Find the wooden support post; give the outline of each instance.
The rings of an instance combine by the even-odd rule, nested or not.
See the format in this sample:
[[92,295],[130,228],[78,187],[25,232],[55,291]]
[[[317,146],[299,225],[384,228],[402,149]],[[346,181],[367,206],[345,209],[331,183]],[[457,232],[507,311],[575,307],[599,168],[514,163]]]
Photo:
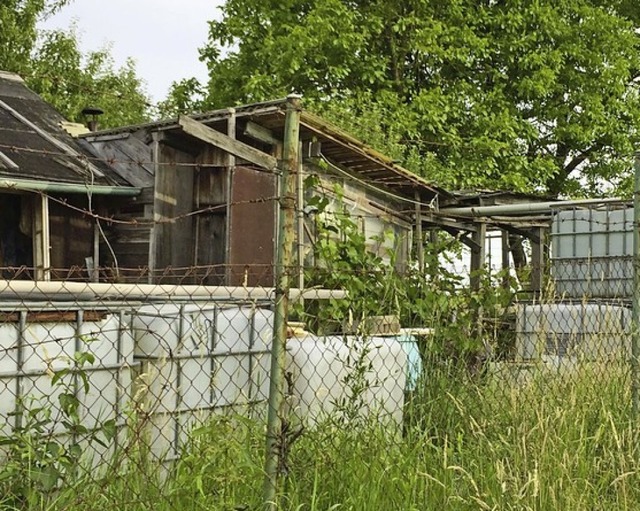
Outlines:
[[158,228],[157,222],[160,218],[157,204],[158,200],[155,196],[160,182],[160,166],[159,162],[160,154],[160,136],[158,132],[152,132],[152,155],[154,178],[154,196],[151,211],[151,217],[154,222],[150,228],[149,237],[148,264],[148,283],[152,285],[155,281],[154,274],[156,267],[156,244]]
[[471,288],[475,291],[479,291],[481,282],[480,272],[484,267],[486,263],[486,225],[483,220],[475,223],[476,229],[471,235],[473,243],[471,250],[471,257],[470,280]]
[[416,249],[416,257],[418,266],[418,270],[420,273],[424,271],[424,239],[422,227],[422,217],[420,195],[416,190],[415,195],[415,227]]
[[50,240],[49,203],[47,195],[38,195],[34,197],[35,208],[34,206],[33,245],[33,253],[35,272],[35,281],[49,281],[51,277],[50,266]]
[[541,227],[538,227],[532,230],[533,236],[530,237],[531,247],[531,290],[534,296],[540,296],[543,286],[543,276],[545,260],[545,228]]
[[503,286],[508,286],[510,278],[509,279],[510,263],[510,256],[509,233],[503,229],[501,232],[501,267],[503,271]]
[[300,97],[291,96],[287,99],[282,168],[282,184],[280,196],[279,237],[276,271],[276,287],[273,342],[271,352],[270,380],[266,437],[263,495],[263,501],[267,510],[274,511],[279,507],[277,503],[277,486],[283,460],[280,458],[285,454],[280,447],[286,433],[283,429],[283,415],[285,376],[285,350],[290,282],[290,271],[295,241],[295,217],[296,177],[299,167],[299,145],[301,106]]
[[[230,265],[231,259],[231,236],[232,214],[233,178],[236,162],[235,156],[230,151],[227,155],[226,180],[226,207],[225,230],[225,284],[229,285],[232,278],[232,269]],[[229,108],[229,117],[227,121],[227,136],[232,139],[236,139],[236,113],[234,108]]]
[[93,224],[93,267],[91,279],[94,282],[99,282],[100,268],[99,269],[100,261],[100,227],[98,219],[94,219]]
[[[298,163],[297,178],[296,182],[297,192],[296,206],[297,210],[297,242],[298,276],[298,288],[303,290],[305,284],[304,269],[305,255],[304,204],[304,165],[301,157]],[[304,301],[301,296],[300,301],[301,310],[304,310]],[[299,154],[302,154],[302,142],[299,145]]]

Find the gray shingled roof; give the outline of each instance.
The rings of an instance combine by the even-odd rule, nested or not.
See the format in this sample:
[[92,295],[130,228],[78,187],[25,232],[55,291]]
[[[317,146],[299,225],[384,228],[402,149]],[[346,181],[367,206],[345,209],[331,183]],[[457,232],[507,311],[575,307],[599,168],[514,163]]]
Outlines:
[[108,165],[98,159],[90,144],[83,140],[71,136],[60,125],[66,120],[49,104],[28,88],[19,76],[0,71],[0,183],[8,181],[50,183],[104,187],[104,186],[130,188],[130,184],[120,176]]

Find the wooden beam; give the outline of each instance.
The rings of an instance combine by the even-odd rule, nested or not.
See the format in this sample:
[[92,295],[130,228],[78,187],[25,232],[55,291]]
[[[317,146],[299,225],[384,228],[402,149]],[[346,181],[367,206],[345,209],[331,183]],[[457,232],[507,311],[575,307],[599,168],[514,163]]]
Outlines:
[[[236,159],[230,152],[228,155],[226,170],[226,205],[225,228],[225,247],[224,251],[225,275],[225,284],[228,285],[232,278],[231,253],[231,245],[232,239],[231,235],[232,217],[232,213],[234,209],[232,206],[233,188],[233,179],[235,171]],[[229,108],[229,116],[227,120],[227,134],[229,138],[235,141],[236,137],[237,121],[235,109]]]
[[486,253],[485,249],[486,235],[486,224],[483,222],[477,222],[477,230],[472,235],[472,239],[475,246],[471,247],[471,258],[470,279],[471,289],[475,291],[480,291],[481,280],[480,273],[485,266],[486,262]]
[[186,116],[180,115],[178,122],[184,132],[198,139],[214,146],[220,148],[234,156],[243,159],[268,170],[276,170],[278,162],[276,158],[253,147],[230,137]]
[[544,246],[545,232],[545,228],[538,228],[533,230],[529,238],[531,241],[531,255],[532,259],[531,264],[531,290],[537,297],[541,294],[543,286],[543,273],[545,262],[545,255],[546,251]]
[[50,267],[50,236],[49,213],[49,204],[47,195],[34,195],[34,205],[35,203],[33,222],[33,253],[35,272],[35,281],[49,281],[51,276]]
[[421,206],[420,202],[421,198],[419,193],[417,190],[415,193],[415,226],[416,248],[416,254],[419,271],[421,273],[424,269],[424,241],[422,227],[422,217]]
[[[159,188],[160,172],[160,164],[159,160],[160,156],[160,150],[159,133],[155,131],[151,133],[152,139],[152,156],[154,180],[153,190],[154,196],[152,206],[151,217],[154,222],[151,227],[149,235],[148,268],[148,284],[155,284],[155,274],[157,255],[157,241],[159,226],[156,221],[159,219],[159,202],[155,195],[155,191]],[[145,206],[145,216],[147,211]]]
[[502,282],[504,288],[508,290],[510,283],[510,256],[509,233],[505,230],[501,230],[501,265],[503,273]]
[[426,213],[422,212],[422,219],[423,225],[430,229],[430,226],[436,226],[442,228],[449,228],[459,232],[475,232],[477,229],[475,225],[471,223],[467,223],[459,220],[450,219],[435,215],[430,212]]
[[244,135],[264,143],[266,143],[274,146],[281,142],[273,133],[272,131],[265,127],[252,121],[248,121],[243,132]]

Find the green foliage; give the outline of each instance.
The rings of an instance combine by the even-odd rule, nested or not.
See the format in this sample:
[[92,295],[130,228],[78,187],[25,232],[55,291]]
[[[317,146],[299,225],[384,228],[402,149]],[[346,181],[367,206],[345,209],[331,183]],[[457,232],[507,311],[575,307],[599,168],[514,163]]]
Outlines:
[[32,89],[55,107],[69,120],[82,121],[81,110],[88,106],[98,106],[106,112],[99,120],[103,128],[143,122],[150,119],[150,107],[141,79],[137,76],[133,62],[129,60],[121,69],[115,66],[108,47],[84,54],[80,50],[77,35],[73,29],[69,31],[38,31],[37,22],[64,6],[69,0],[4,0],[0,6],[0,69],[21,75]]
[[[91,388],[85,367],[94,364],[95,358],[90,352],[77,352],[69,362],[69,367],[55,372],[51,378],[52,395],[57,395],[58,405],[56,412],[46,397],[39,400],[27,397],[18,402],[15,411],[11,414],[16,420],[17,428],[0,436],[0,447],[3,459],[0,469],[0,506],[35,508],[47,502],[55,502],[64,494],[73,496],[78,490],[77,484],[83,480],[82,468],[86,449],[100,445],[106,447],[115,435],[116,426],[113,419],[104,420],[97,428],[90,430],[81,423],[82,404],[79,398],[79,387],[87,394]],[[58,431],[55,426],[61,426]]]
[[[584,368],[567,379],[553,373],[539,373],[539,379],[517,387],[498,378],[479,384],[443,368],[431,371],[409,405],[422,419],[408,424],[402,436],[396,435],[385,425],[369,423],[360,428],[337,427],[330,421],[309,429],[291,447],[287,480],[281,487],[277,509],[314,511],[344,509],[370,510],[391,509],[414,510],[430,509],[475,510],[479,509],[524,510],[568,509],[635,510],[640,504],[638,450],[639,440],[638,429],[629,420],[629,382],[623,369],[611,366]],[[48,509],[81,510],[89,505],[94,511],[111,510],[115,507],[128,510],[259,509],[263,471],[264,430],[259,423],[233,416],[216,417],[193,432],[192,439],[182,458],[162,481],[150,478],[162,470],[158,465],[144,470],[137,465],[123,467],[120,476],[83,483],[77,501],[61,502]],[[45,509],[34,504],[30,509]]]
[[200,111],[203,107],[203,102],[204,90],[196,78],[190,78],[173,83],[171,90],[167,98],[158,104],[158,114],[160,118],[168,118],[176,116],[180,113],[190,114]]
[[[293,91],[304,94],[309,107],[335,120],[381,150],[397,155],[409,168],[442,185],[457,189],[486,187],[553,194],[594,195],[616,190],[630,172],[630,159],[638,137],[640,110],[636,78],[640,63],[638,26],[640,10],[636,3],[625,1],[578,0],[530,2],[519,0],[505,2],[466,0],[447,2],[412,0],[407,2],[326,0],[295,0],[284,2],[229,0],[222,6],[222,20],[210,22],[209,40],[200,53],[210,70],[207,94],[199,108],[218,107],[282,96]],[[179,85],[174,92],[177,98],[186,91]],[[190,104],[182,99],[175,106]]]
[[306,310],[295,312],[314,330],[324,334],[343,330],[344,326],[366,328],[366,317],[395,314],[403,327],[428,327],[434,330],[428,346],[422,345],[422,353],[437,354],[443,362],[458,361],[476,371],[488,356],[504,357],[511,347],[504,343],[501,333],[508,307],[515,296],[516,282],[514,278],[481,270],[477,276],[481,287],[475,291],[463,283],[462,277],[448,270],[445,264],[458,244],[456,240],[442,235],[434,242],[426,244],[424,248],[425,268],[419,269],[414,264],[407,268],[399,268],[395,250],[386,250],[383,254],[374,253],[371,248],[372,242],[394,241],[393,233],[388,232],[379,237],[368,239],[356,220],[343,210],[339,199],[332,212],[326,195],[309,197],[307,204],[314,212],[316,238],[313,255],[315,265],[307,269],[305,280],[308,286],[346,290],[349,298],[345,300],[332,299],[320,306],[316,303],[306,304]]
[[137,77],[133,61],[129,60],[122,68],[116,68],[108,48],[83,54],[79,48],[77,35],[73,32],[50,31],[41,34],[41,41],[33,56],[31,63],[32,68],[27,80],[28,85],[59,110],[67,119],[79,122],[85,122],[81,113],[86,106],[97,106],[106,112],[99,119],[102,127],[120,126],[134,124],[149,120],[150,106],[143,89],[141,80]]
[[37,33],[36,24],[40,18],[58,9],[68,2],[68,0],[4,0],[0,5],[0,69],[21,74],[28,72],[31,55],[36,45]]

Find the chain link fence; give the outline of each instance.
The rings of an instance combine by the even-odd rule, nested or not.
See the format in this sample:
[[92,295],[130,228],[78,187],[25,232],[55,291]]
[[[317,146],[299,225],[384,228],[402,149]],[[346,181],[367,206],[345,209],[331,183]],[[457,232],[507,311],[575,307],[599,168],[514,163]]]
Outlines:
[[[568,257],[555,245],[542,295],[525,294],[526,271],[482,275],[475,291],[444,270],[438,258],[443,246],[427,247],[425,269],[395,268],[392,256],[371,253],[370,241],[317,232],[313,264],[303,270],[308,295],[291,290],[287,306],[285,355],[281,366],[272,362],[279,294],[277,288],[202,286],[210,272],[205,268],[184,269],[182,277],[173,268],[169,284],[145,284],[148,271],[128,271],[127,284],[73,280],[32,282],[26,269],[5,268],[0,286],[0,439],[2,506],[24,509],[177,509],[254,509],[264,504],[261,491],[269,448],[276,449],[279,509],[328,509],[339,504],[354,509],[426,509],[432,504],[499,507],[520,499],[561,505],[575,503],[547,478],[549,497],[540,498],[537,454],[558,449],[562,437],[576,450],[594,438],[600,447],[634,440],[621,431],[631,418],[630,365],[632,324],[628,283],[632,264],[625,253],[608,258],[583,257],[576,236],[566,236],[577,249]],[[598,458],[602,465],[580,476],[589,482],[610,470],[609,482],[636,466],[625,458]],[[275,438],[267,439],[270,396],[281,394]],[[571,440],[573,422],[587,432]],[[272,388],[274,371],[281,372],[281,386]],[[286,269],[293,278],[300,276],[299,266]],[[638,502],[635,490],[628,489],[630,502]],[[607,502],[618,502],[615,491]]]

